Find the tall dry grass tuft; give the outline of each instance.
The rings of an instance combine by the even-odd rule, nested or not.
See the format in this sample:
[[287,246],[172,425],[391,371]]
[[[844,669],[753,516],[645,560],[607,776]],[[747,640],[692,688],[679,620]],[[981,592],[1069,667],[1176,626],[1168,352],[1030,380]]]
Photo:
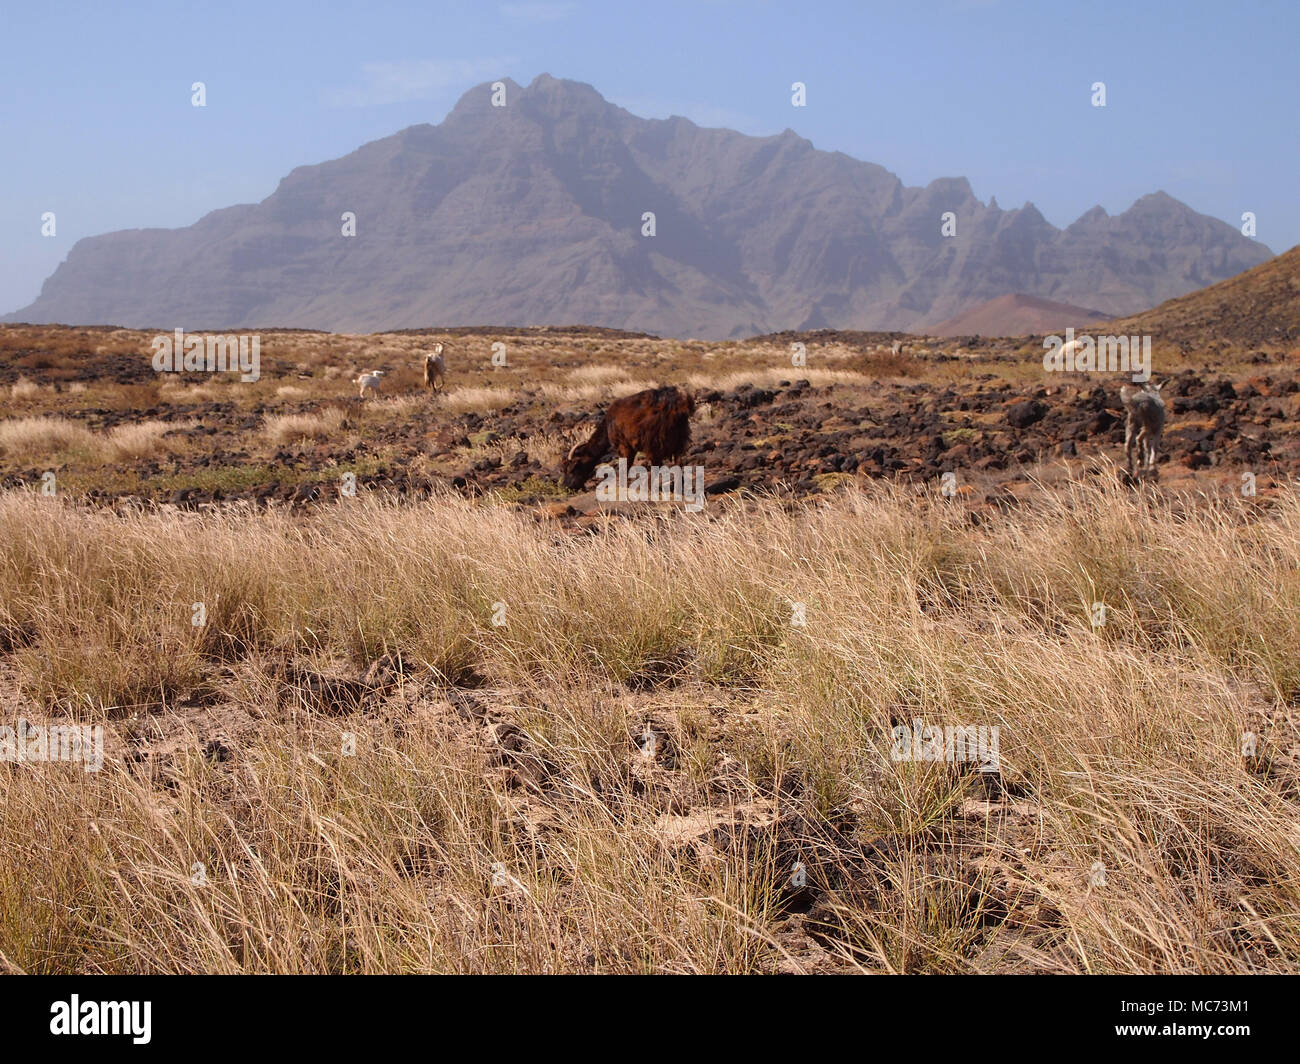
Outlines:
[[167,442],[164,438],[167,433],[193,427],[194,421],[144,421],[117,426],[105,434],[98,434],[78,423],[61,417],[32,417],[0,421],[0,448],[5,454],[20,458],[34,458],[47,456],[63,451],[81,451],[105,461],[126,461],[152,456],[167,448]]
[[453,413],[501,409],[518,401],[520,397],[519,392],[504,388],[480,386],[455,387],[438,397],[437,401],[440,408]]
[[97,437],[92,431],[79,423],[60,417],[25,417],[0,420],[0,449],[7,455],[23,460],[46,456],[63,450],[86,449],[94,446]]
[[329,407],[319,412],[313,413],[275,415],[267,417],[263,432],[272,443],[283,444],[307,439],[320,440],[336,435],[340,430],[345,419],[345,410],[335,407]]
[[[1300,949],[1300,768],[1293,756],[1300,685],[1300,500],[1287,493],[1267,512],[1237,501],[1150,498],[1073,483],[1015,514],[972,525],[959,502],[882,485],[809,506],[713,504],[704,512],[625,520],[573,537],[507,508],[443,497],[418,507],[360,498],[304,516],[242,513],[108,515],[18,493],[0,496],[0,645],[31,707],[109,724],[120,746],[97,777],[68,766],[0,765],[0,952],[23,971],[547,971],[1212,972],[1295,971]],[[1000,772],[990,778],[969,764],[895,759],[893,727],[997,725]],[[227,760],[204,756],[199,734],[176,742],[161,778],[124,755],[150,729],[203,728],[245,720]],[[305,696],[302,675],[356,677],[378,660],[399,671],[391,683],[333,711]]]
[[196,421],[145,421],[118,426],[109,431],[103,442],[102,449],[106,458],[115,461],[126,461],[153,456],[167,449],[167,442],[164,438],[168,433],[184,431],[195,427]]
[[574,374],[575,379],[588,381],[580,384],[563,384],[541,383],[537,389],[538,395],[545,400],[558,404],[585,403],[594,401],[607,402],[655,387],[654,382],[644,379],[634,379],[626,375],[615,378],[595,374],[583,376]]

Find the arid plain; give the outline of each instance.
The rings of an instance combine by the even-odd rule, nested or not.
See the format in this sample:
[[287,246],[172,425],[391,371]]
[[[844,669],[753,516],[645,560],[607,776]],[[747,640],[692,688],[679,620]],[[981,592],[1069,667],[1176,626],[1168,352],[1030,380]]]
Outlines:
[[[262,330],[260,375],[154,372],[148,331],[13,325],[0,328],[0,690],[6,719],[103,726],[104,766],[0,763],[0,966],[24,972],[506,972],[1294,972],[1300,949],[1300,657],[1300,435],[1296,345],[1237,337],[1155,343],[1154,373],[1170,406],[1157,478],[1137,485],[1124,475],[1120,375],[1043,373],[1041,339],[930,338],[822,332],[727,342],[675,341],[598,329],[476,329],[355,335]],[[697,403],[687,464],[703,467],[707,506],[604,501],[561,487],[558,465],[611,399],[663,382],[689,390]],[[998,727],[997,767],[898,756],[898,730]],[[424,391],[419,360],[435,341],[446,346],[447,388]],[[361,400],[351,379],[371,367],[387,370],[379,395]]]

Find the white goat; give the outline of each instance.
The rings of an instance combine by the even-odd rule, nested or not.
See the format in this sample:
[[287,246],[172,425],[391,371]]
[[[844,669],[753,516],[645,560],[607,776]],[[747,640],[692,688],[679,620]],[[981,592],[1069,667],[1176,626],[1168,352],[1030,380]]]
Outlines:
[[386,371],[373,369],[358,376],[351,382],[360,385],[359,398],[364,399],[368,390],[372,392],[377,398],[379,389]]
[[[1125,449],[1130,475],[1139,476],[1142,472],[1155,477],[1157,452],[1166,420],[1166,406],[1160,394],[1161,385],[1147,383],[1140,389],[1124,385],[1121,389],[1121,399],[1126,410]],[[1138,452],[1139,460],[1135,469],[1134,452]]]
[[425,387],[434,391],[440,390],[445,385],[445,363],[443,357],[444,344],[436,343],[431,353],[426,354],[424,362],[424,379]]

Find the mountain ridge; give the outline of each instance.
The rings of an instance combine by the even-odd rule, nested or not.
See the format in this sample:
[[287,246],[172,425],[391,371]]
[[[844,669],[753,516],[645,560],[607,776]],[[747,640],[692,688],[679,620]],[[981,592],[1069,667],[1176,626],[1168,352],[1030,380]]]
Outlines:
[[[323,163],[294,167],[263,202],[216,209],[186,228],[124,230],[80,240],[44,285],[38,300],[0,320],[211,328],[279,325],[358,332],[438,324],[555,325],[572,322],[706,339],[815,328],[919,331],[1009,292],[1126,315],[1254,266],[1271,256],[1268,249],[1160,191],[1142,197],[1119,216],[1094,207],[1065,229],[1052,227],[1032,203],[1007,211],[977,201],[966,177],[942,177],[912,188],[881,165],[822,150],[790,129],[765,138],[698,126],[684,118],[642,119],[606,100],[590,85],[540,75],[526,88],[506,78],[506,107],[493,107],[488,83],[467,91],[440,124],[413,125]],[[356,237],[340,235],[342,212],[356,212]],[[940,235],[941,215],[956,215],[957,236]],[[655,236],[640,234],[645,211],[655,213]]]

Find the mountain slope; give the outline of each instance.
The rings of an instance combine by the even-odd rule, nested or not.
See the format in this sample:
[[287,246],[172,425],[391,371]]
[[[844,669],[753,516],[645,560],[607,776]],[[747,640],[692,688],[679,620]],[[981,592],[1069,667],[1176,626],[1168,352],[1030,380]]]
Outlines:
[[[790,131],[766,139],[699,127],[684,119],[643,120],[607,102],[590,86],[542,75],[525,89],[507,80],[507,107],[492,107],[488,85],[467,92],[441,124],[414,126],[329,162],[296,168],[263,203],[217,210],[186,229],[121,231],[79,241],[30,305],[4,320],[198,328],[284,326],[363,331],[434,324],[591,324],[711,339],[791,328],[919,329],[1010,291],[1127,314],[1255,265],[1270,256],[1266,247],[1158,192],[1114,218],[1097,207],[1064,231],[1053,228],[1032,205],[1008,212],[976,200],[965,178],[948,178],[910,189],[881,166],[820,150]],[[957,236],[940,235],[941,216],[950,210],[957,218]],[[340,235],[342,212],[356,212],[356,236]],[[655,213],[656,235],[642,236],[642,215]]]
[[1197,346],[1216,341],[1228,341],[1250,346],[1300,344],[1300,245],[1248,271],[1198,291],[1168,301],[1143,313],[1119,320],[1107,326],[1108,330],[1128,334],[1148,334],[1186,346]]

